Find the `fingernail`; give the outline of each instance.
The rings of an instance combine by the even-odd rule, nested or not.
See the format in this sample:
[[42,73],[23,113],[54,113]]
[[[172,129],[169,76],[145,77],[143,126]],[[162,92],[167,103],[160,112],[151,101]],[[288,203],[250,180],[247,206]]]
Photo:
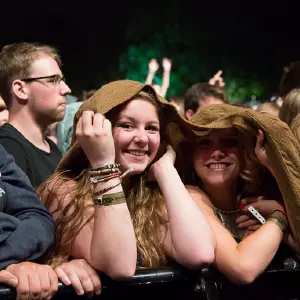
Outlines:
[[84,293],[85,292],[81,289],[77,291],[79,292],[76,294],[80,295],[83,295]]
[[97,290],[95,293],[96,295],[100,295],[101,294],[101,290]]

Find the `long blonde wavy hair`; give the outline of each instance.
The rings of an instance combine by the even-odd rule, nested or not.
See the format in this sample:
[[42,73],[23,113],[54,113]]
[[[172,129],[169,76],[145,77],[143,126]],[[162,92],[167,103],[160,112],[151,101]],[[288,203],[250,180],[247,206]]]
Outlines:
[[[47,259],[52,266],[56,266],[65,261],[69,258],[74,240],[80,231],[94,216],[85,219],[85,212],[92,198],[92,189],[89,179],[87,166],[80,174],[76,174],[71,170],[65,170],[62,172],[55,172],[47,181],[40,185],[37,191],[43,203],[48,209],[56,204],[56,209],[52,213],[56,215],[55,222],[56,241],[54,246],[49,253]],[[167,232],[168,224],[165,208],[165,203],[157,183],[147,182],[147,175],[149,167],[141,174],[132,176],[126,186],[125,192],[128,208],[131,215],[136,237],[138,252],[140,253],[143,265],[147,267],[159,266],[166,263],[166,253],[164,247],[165,233]],[[131,99],[142,98],[152,103],[155,107],[161,123],[161,129],[165,126],[162,124],[161,109],[155,95],[150,92],[142,91]],[[123,107],[124,103],[107,112],[106,116],[112,123],[114,127],[114,118]],[[166,141],[164,137],[163,130],[161,130],[161,144],[156,157],[152,163],[161,157],[165,151]],[[65,206],[63,199],[68,195],[72,200]],[[57,196],[57,190],[61,191],[61,187],[67,187],[63,193]],[[67,184],[72,180],[76,183],[70,186]],[[84,157],[81,159],[87,159],[83,152]]]

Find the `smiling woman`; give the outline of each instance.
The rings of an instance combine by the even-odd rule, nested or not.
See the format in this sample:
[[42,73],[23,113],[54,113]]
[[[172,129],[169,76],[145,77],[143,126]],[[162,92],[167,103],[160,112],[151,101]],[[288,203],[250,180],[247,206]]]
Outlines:
[[[292,157],[294,141],[291,134],[278,119],[274,120],[272,116],[265,116],[251,110],[225,105],[214,105],[214,107],[204,108],[194,115],[190,125],[193,132],[187,147],[182,144],[181,148],[192,149],[190,155],[186,155],[191,160],[184,160],[188,168],[185,173],[193,173],[192,179],[185,176],[186,183],[189,179],[191,184],[187,188],[189,192],[206,216],[216,237],[217,243],[214,264],[222,272],[233,282],[239,284],[249,284],[269,265],[284,237],[288,245],[295,250],[295,243],[291,243],[289,240],[297,239],[297,235],[287,232],[288,222],[288,201],[295,203],[295,199],[282,195],[277,188],[275,180],[280,184],[281,191],[283,185],[288,185],[289,179],[283,171],[279,171],[279,165],[285,164],[284,157]],[[271,165],[264,147],[270,147],[270,141],[265,144],[265,135],[261,129],[263,127],[267,135],[275,139],[273,147],[277,154],[277,161],[274,161],[274,152],[272,152],[273,163]],[[247,210],[251,206],[259,210],[266,220],[264,224],[255,219]],[[285,145],[279,142],[278,132],[284,132],[286,144],[291,140],[290,148],[284,149]],[[297,217],[300,209],[293,206],[293,212]],[[273,179],[266,180],[267,174],[273,174]],[[270,197],[270,188],[275,197]],[[272,132],[275,125],[276,133]]]
[[176,155],[173,149],[169,144],[178,133],[183,134],[185,121],[179,114],[175,107],[156,94],[151,86],[128,80],[110,82],[100,89],[81,105],[74,119],[74,129],[71,147],[62,160],[55,174],[39,188],[38,192],[42,200],[53,214],[56,224],[57,244],[52,259],[52,263],[70,256],[77,258],[84,258],[96,269],[115,279],[132,277],[137,265],[148,267],[159,266],[174,260],[189,268],[200,268],[211,263],[214,257],[214,237],[201,211],[186,190],[174,166]]

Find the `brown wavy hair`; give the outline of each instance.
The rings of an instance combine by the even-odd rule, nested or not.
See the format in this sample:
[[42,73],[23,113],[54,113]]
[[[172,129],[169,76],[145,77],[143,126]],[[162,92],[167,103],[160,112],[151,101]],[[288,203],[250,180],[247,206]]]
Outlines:
[[[39,186],[37,191],[44,205],[49,209],[57,201],[57,206],[53,214],[56,214],[55,223],[56,240],[53,248],[49,253],[46,260],[54,267],[67,260],[71,252],[73,242],[80,231],[93,217],[92,215],[85,221],[84,213],[88,206],[92,197],[92,188],[89,180],[88,169],[84,168],[78,176],[71,170],[66,170],[60,173],[56,172],[45,182]],[[147,182],[147,175],[149,167],[141,174],[132,176],[124,190],[128,207],[132,220],[137,241],[137,247],[141,257],[143,265],[147,267],[159,266],[166,263],[166,253],[163,246],[165,235],[161,232],[167,232],[168,223],[165,208],[165,203],[157,183]],[[161,109],[155,95],[150,90],[140,92],[130,100],[141,98],[152,103],[155,107],[159,117],[162,129],[164,128]],[[105,115],[112,123],[114,127],[114,117],[124,106],[127,102],[114,108]],[[161,130],[161,142],[160,147],[154,162],[162,156],[165,151],[166,143],[163,131]],[[67,196],[71,197],[71,202],[64,206],[63,199]],[[65,186],[65,191],[57,198],[57,191],[62,189]],[[74,184],[68,187],[68,183],[73,180]],[[160,230],[164,227],[164,231]]]
[[[256,191],[260,185],[262,181],[265,174],[265,168],[260,162],[256,156],[254,151],[256,139],[251,137],[248,133],[239,128],[239,129],[236,128],[238,132],[239,138],[243,145],[243,155],[242,168],[240,172],[239,194],[250,194]],[[187,143],[186,142],[182,144],[178,152],[179,159],[182,161],[182,156],[186,161],[186,157],[190,159],[184,163],[180,162],[180,174],[184,183],[186,184],[195,185],[199,186],[201,189],[201,179],[195,173],[192,160],[196,146],[194,142],[196,136],[191,136],[190,139],[191,141]],[[215,130],[214,129],[207,130],[207,135],[211,130]]]

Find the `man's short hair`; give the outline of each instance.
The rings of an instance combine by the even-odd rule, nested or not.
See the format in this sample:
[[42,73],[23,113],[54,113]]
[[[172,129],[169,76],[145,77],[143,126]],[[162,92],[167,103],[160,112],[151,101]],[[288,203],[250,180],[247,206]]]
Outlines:
[[60,68],[61,66],[61,60],[57,49],[48,45],[41,44],[37,43],[29,43],[24,42],[18,43],[11,44],[4,46],[0,54],[0,94],[5,102],[9,110],[11,103],[11,85],[14,80],[24,78],[30,76],[30,69],[33,62],[42,54],[52,57],[57,63]]
[[228,103],[228,98],[226,93],[221,89],[208,83],[198,83],[191,86],[186,93],[184,97],[184,108],[185,112],[190,109],[195,112],[198,110],[199,106],[199,102],[200,102],[206,98],[204,97],[213,97],[222,101],[225,103]]

